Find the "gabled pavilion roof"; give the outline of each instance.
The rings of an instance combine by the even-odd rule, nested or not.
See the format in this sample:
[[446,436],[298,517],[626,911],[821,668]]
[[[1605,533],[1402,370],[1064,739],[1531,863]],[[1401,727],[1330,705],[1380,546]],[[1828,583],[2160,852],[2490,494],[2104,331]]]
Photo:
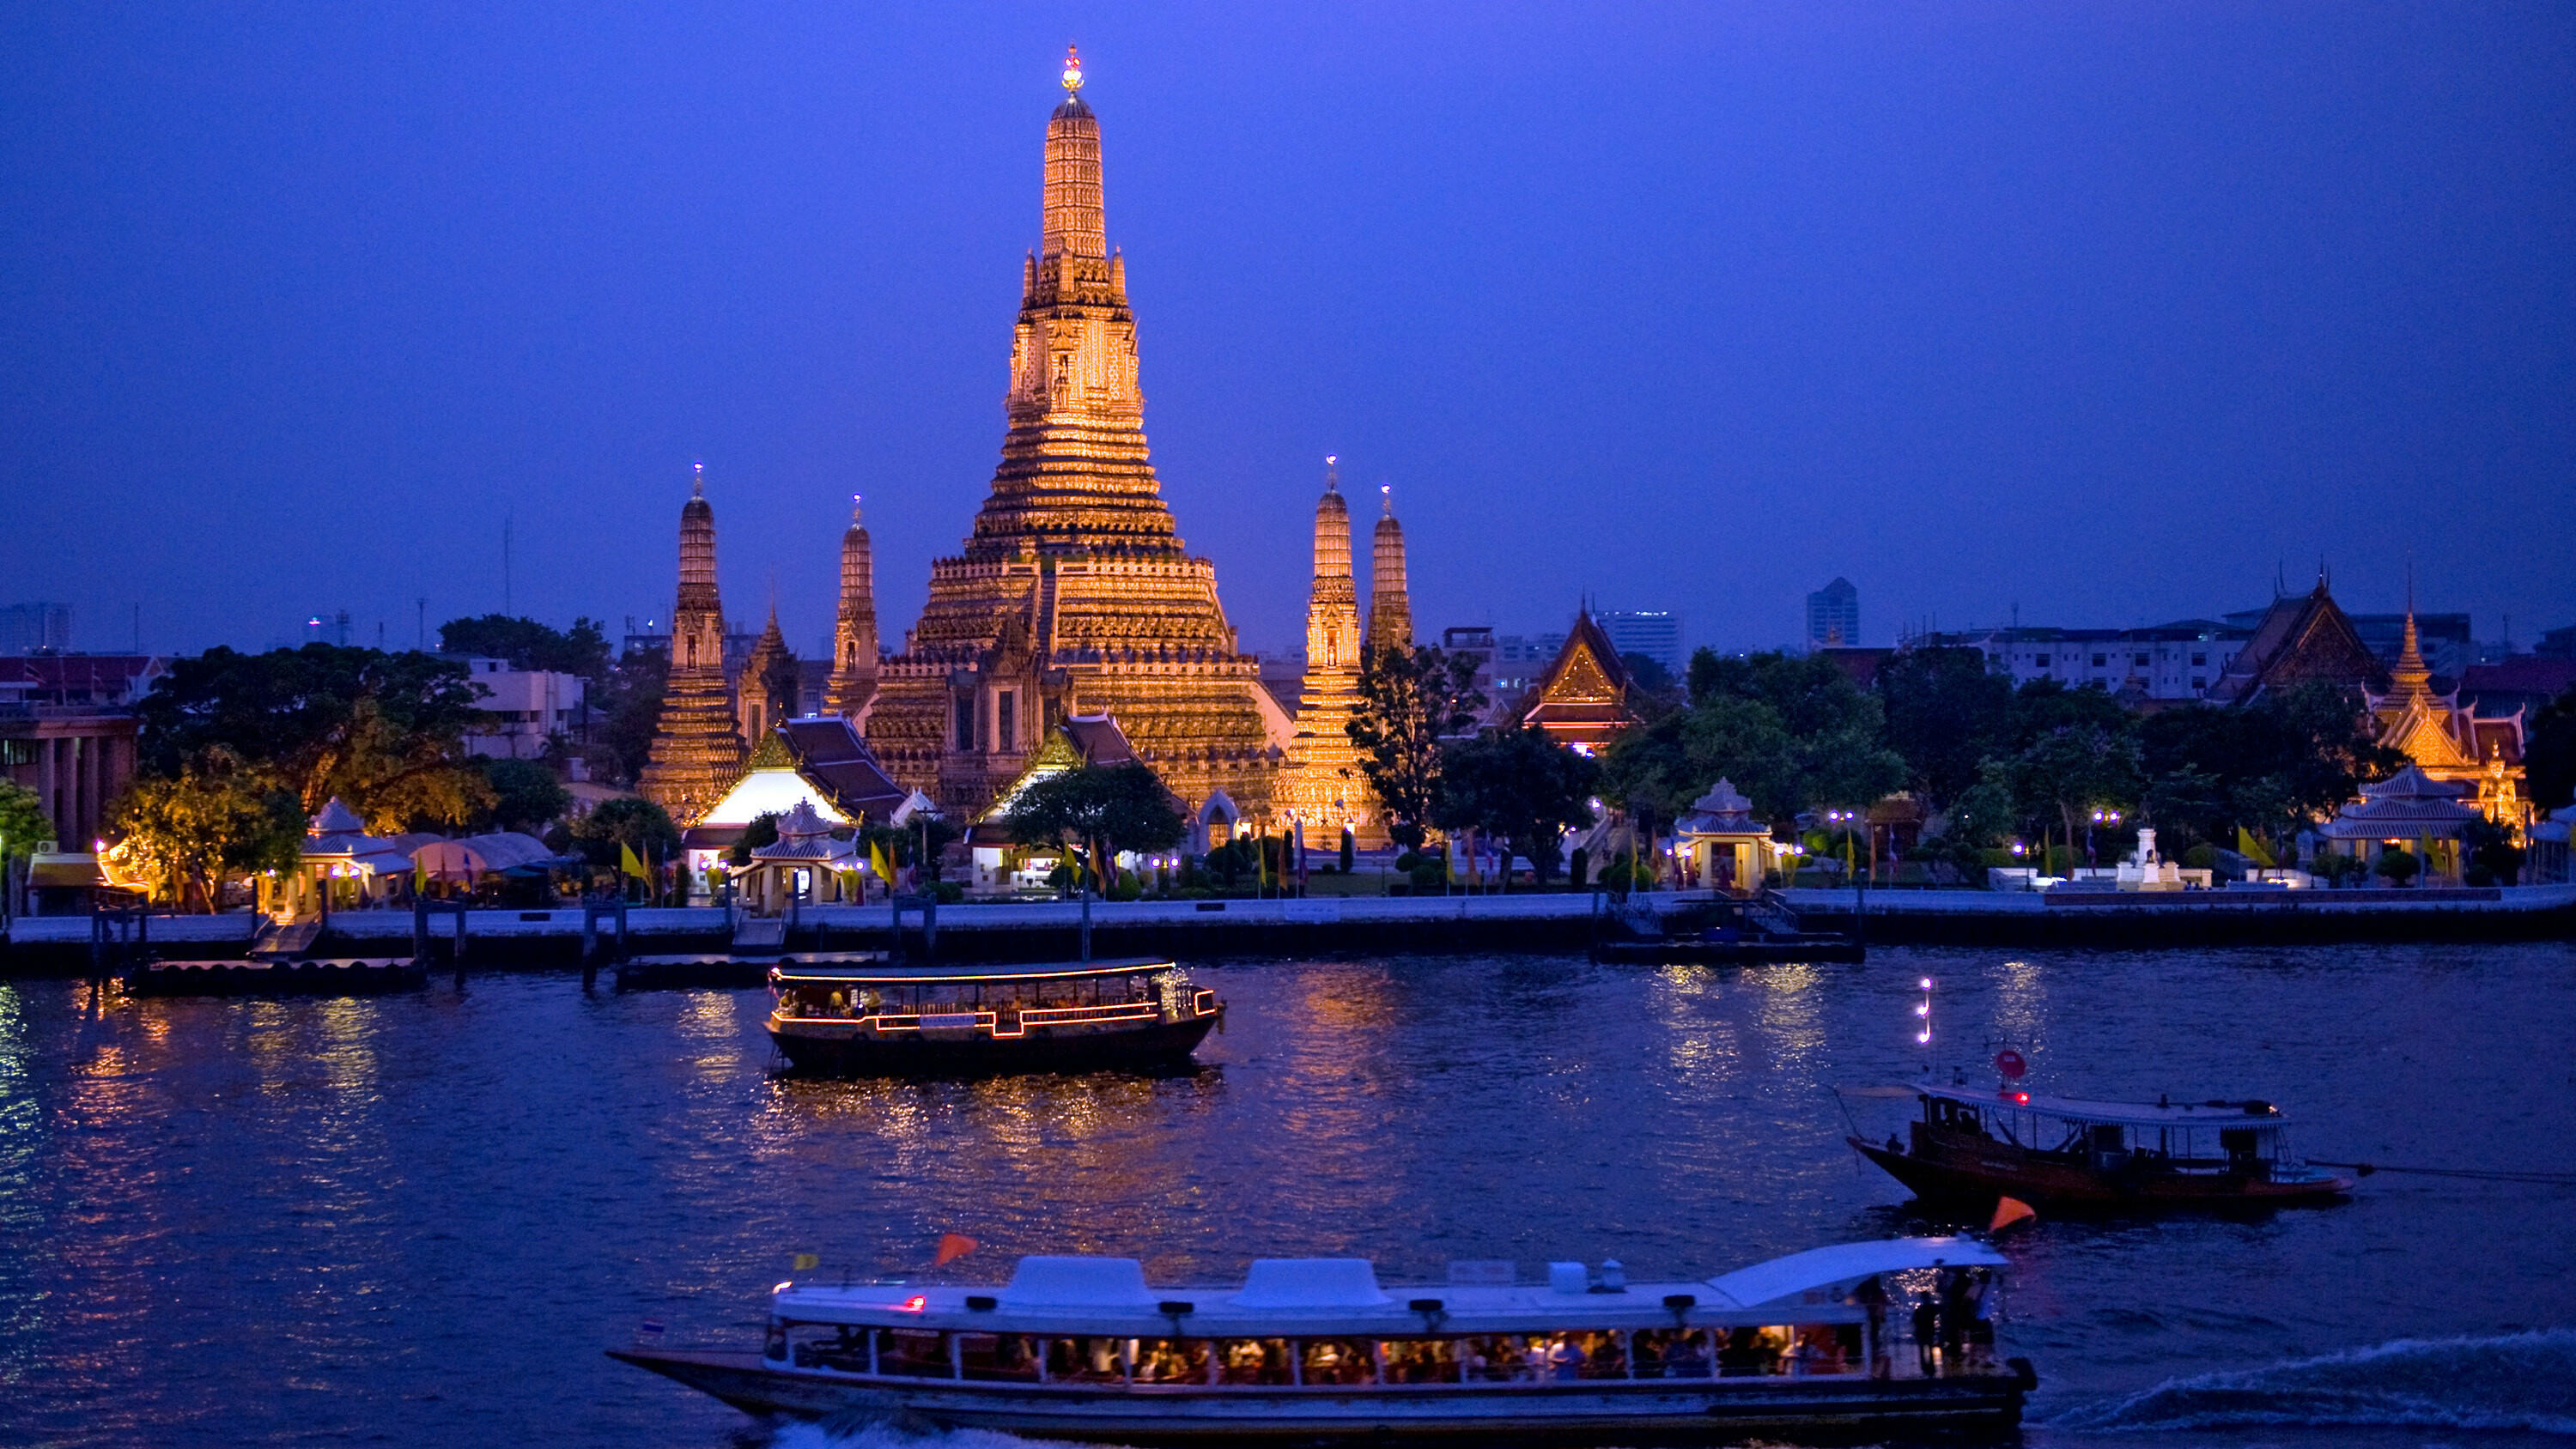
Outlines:
[[2331,596],[2322,577],[2308,595],[2275,599],[2249,638],[2212,685],[2207,696],[2218,703],[2245,703],[2270,691],[2321,680],[2345,688],[2377,689],[2386,685],[2387,671]]
[[1563,742],[1588,745],[1604,743],[1636,722],[1626,702],[1631,680],[1616,647],[1587,610],[1581,611],[1563,646],[1533,691],[1533,701],[1523,715],[1523,724],[1537,726]]

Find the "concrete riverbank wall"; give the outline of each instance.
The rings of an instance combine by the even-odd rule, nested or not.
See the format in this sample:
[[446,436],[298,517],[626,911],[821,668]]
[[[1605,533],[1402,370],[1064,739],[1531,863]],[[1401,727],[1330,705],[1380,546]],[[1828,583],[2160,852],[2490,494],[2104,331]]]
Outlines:
[[[2392,941],[2576,940],[2576,885],[2500,889],[2050,894],[1944,891],[1796,890],[1785,896],[1810,929],[1855,934],[1874,945],[1918,944],[2125,949]],[[1187,959],[1474,951],[1580,951],[1591,941],[1595,897],[1575,894],[1508,896],[1092,903],[1094,956],[1169,955]],[[1081,908],[1076,902],[947,905],[937,912],[936,959],[955,962],[1026,962],[1069,959],[1077,954]],[[584,911],[477,910],[466,912],[464,962],[479,969],[562,969],[582,961]],[[76,916],[25,918],[13,923],[0,956],[0,975],[79,976],[89,971],[91,920]],[[723,953],[730,944],[730,922],[719,908],[631,909],[626,917],[632,954]],[[158,956],[223,959],[245,955],[258,921],[249,915],[153,917],[148,938]],[[798,950],[879,950],[894,944],[888,907],[824,907],[801,913],[789,944]],[[312,950],[329,956],[409,955],[414,918],[397,911],[339,914]],[[431,919],[432,958],[448,961],[455,925],[449,915]],[[1666,911],[1695,903],[1697,896],[1654,893],[1634,898],[1636,905]],[[901,949],[916,954],[922,945],[919,913],[907,913]]]

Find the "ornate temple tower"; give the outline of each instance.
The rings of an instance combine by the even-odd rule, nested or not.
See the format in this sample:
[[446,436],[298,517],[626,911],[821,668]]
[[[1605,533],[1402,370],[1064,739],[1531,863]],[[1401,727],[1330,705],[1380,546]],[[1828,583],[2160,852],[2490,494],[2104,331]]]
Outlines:
[[1362,845],[1374,847],[1385,839],[1375,802],[1359,772],[1357,751],[1345,728],[1357,707],[1362,636],[1355,592],[1351,520],[1330,457],[1325,490],[1316,508],[1305,672],[1294,736],[1279,786],[1277,806],[1281,813],[1304,823],[1309,849],[1331,849],[1345,825],[1353,829]]
[[670,665],[660,717],[638,791],[661,806],[684,828],[718,800],[743,770],[745,752],[724,670],[724,625],[716,579],[715,530],[711,507],[703,497],[703,469],[701,464],[681,516],[678,594],[672,621]]
[[1159,490],[1143,430],[1134,317],[1127,302],[1123,260],[1105,244],[1098,122],[1080,95],[1079,61],[1067,58],[1064,99],[1046,128],[1041,251],[1027,258],[1013,345],[1002,458],[961,556],[934,560],[928,604],[901,651],[884,662],[866,737],[888,771],[953,811],[976,812],[1015,776],[1050,724],[1073,713],[1112,713],[1141,757],[1193,807],[1220,788],[1251,817],[1263,813],[1289,724],[1259,684],[1257,659],[1240,651],[1218,599],[1212,564],[1187,555]]
[[1409,603],[1405,546],[1401,527],[1392,510],[1391,486],[1382,484],[1382,514],[1375,527],[1372,552],[1373,578],[1367,642],[1370,649],[1390,647],[1409,649],[1414,639]]
[[844,716],[863,728],[878,687],[879,641],[873,594],[871,539],[861,520],[860,499],[854,495],[852,518],[843,538],[839,600],[834,636],[832,669],[826,685],[825,711]]
[[768,689],[768,675],[780,661],[790,656],[772,603],[766,624],[735,681],[736,709],[741,736],[753,750],[786,717],[793,714],[792,704],[783,713],[775,708]]

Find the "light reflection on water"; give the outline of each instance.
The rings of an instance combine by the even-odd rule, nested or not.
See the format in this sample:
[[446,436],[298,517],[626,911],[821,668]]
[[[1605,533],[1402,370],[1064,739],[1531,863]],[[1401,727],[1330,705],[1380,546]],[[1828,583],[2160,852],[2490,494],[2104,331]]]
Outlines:
[[[2029,1042],[2048,1085],[2106,1096],[2273,1096],[2293,1106],[2310,1152],[2383,1161],[2503,1161],[2573,1170],[2576,951],[2537,947],[2126,955],[1879,951],[1867,966],[1613,968],[1560,957],[1436,958],[1193,967],[1234,1009],[1195,1073],[934,1083],[775,1079],[757,991],[585,996],[569,976],[479,978],[414,996],[331,1002],[114,1001],[95,1013],[76,984],[0,984],[0,1441],[196,1444],[381,1437],[412,1445],[729,1445],[751,1432],[739,1415],[599,1357],[650,1315],[678,1341],[744,1341],[793,1253],[820,1253],[824,1276],[923,1273],[939,1233],[961,1230],[986,1244],[950,1276],[997,1276],[1022,1251],[1129,1252],[1163,1280],[1235,1276],[1252,1255],[1361,1252],[1395,1277],[1438,1278],[1447,1258],[1621,1258],[1637,1275],[1707,1273],[1823,1241],[1903,1229],[1902,1192],[1852,1161],[1829,1086],[1906,1079],[1920,1068],[1909,1012],[1918,975],[1935,975],[1942,1060],[1971,1061],[1990,1035]],[[2383,1175],[2351,1206],[2246,1222],[2042,1223],[2008,1241],[2022,1266],[2011,1333],[2046,1376],[2040,1407],[2093,1404],[2211,1368],[2315,1356],[2417,1334],[2485,1334],[2570,1321],[2552,1285],[2576,1279],[2563,1193]]]

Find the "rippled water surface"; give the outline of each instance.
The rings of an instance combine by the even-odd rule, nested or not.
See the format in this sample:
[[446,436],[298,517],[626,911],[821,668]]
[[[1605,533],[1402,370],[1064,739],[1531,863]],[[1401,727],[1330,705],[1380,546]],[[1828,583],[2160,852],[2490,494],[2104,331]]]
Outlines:
[[[1905,1079],[1920,1069],[1908,1016],[1918,975],[1936,976],[1942,1061],[1974,1061],[1993,1032],[2032,1044],[2042,1087],[2096,1096],[2269,1096],[2292,1107],[2305,1150],[2328,1159],[2576,1171],[2576,947],[2555,945],[2134,954],[1880,950],[1867,966],[1647,970],[1540,956],[1244,963],[1193,968],[1233,1009],[1191,1077],[1022,1079],[974,1084],[826,1084],[773,1078],[758,991],[586,995],[568,975],[491,976],[392,1000],[92,1002],[76,983],[0,983],[0,1444],[815,1447],[834,1441],[813,1428],[771,1429],[600,1354],[654,1317],[675,1344],[751,1342],[766,1288],[808,1251],[832,1274],[918,1273],[943,1230],[985,1244],[952,1273],[997,1278],[1022,1251],[1132,1253],[1159,1279],[1234,1277],[1252,1255],[1367,1254],[1386,1278],[1440,1277],[1449,1258],[1620,1258],[1640,1276],[1697,1276],[1826,1241],[1914,1228],[1895,1184],[1854,1163],[1829,1086]],[[2237,1221],[2041,1222],[2005,1238],[2018,1266],[2007,1341],[2039,1364],[2035,1445],[2566,1443],[2576,1424],[2576,1191],[2380,1174],[2350,1204]]]

